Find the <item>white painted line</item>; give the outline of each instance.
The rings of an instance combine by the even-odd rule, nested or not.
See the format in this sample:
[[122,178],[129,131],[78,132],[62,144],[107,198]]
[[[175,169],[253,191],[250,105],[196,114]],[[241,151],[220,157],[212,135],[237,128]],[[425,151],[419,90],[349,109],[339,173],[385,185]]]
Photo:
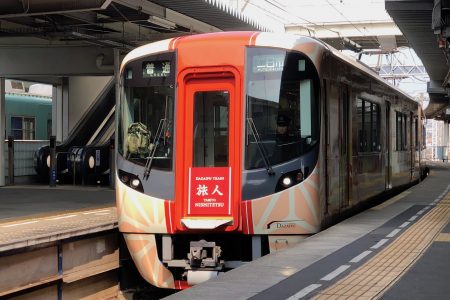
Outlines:
[[290,297],[286,299],[289,300],[295,300],[300,299],[304,297],[321,286],[323,286],[320,284],[311,284]]
[[388,239],[383,239],[381,240],[377,243],[370,248],[372,249],[377,249],[379,248],[387,242],[388,242]]
[[11,224],[2,226],[3,228],[7,228],[12,227],[25,225],[34,223],[38,222],[36,219],[35,221],[31,221],[19,223]]
[[355,257],[351,260],[349,261],[352,263],[357,263],[367,256],[373,252],[369,250],[363,252],[362,253]]
[[106,213],[97,213],[94,215],[98,216],[105,215],[109,215],[109,212],[104,212]]
[[110,210],[108,209],[104,209],[106,210],[100,210],[85,212],[83,212],[83,215],[95,214],[97,213],[106,212],[110,212]]
[[418,216],[416,215],[412,217],[407,221],[415,221],[413,220],[417,219]]
[[410,222],[404,222],[403,224],[398,227],[400,228],[404,228],[410,224]]
[[333,279],[352,266],[348,265],[342,265],[332,272],[326,275],[325,277],[321,278],[321,280],[328,281],[332,280]]
[[45,220],[50,221],[63,219],[70,218],[77,216],[76,214],[71,214],[73,215],[67,215],[58,217],[45,219]]
[[401,231],[401,229],[397,229],[399,228],[395,229],[390,233],[385,237],[391,238],[392,237],[393,237]]
[[417,215],[420,215],[424,213],[426,211],[423,209],[421,210],[418,212],[417,211]]

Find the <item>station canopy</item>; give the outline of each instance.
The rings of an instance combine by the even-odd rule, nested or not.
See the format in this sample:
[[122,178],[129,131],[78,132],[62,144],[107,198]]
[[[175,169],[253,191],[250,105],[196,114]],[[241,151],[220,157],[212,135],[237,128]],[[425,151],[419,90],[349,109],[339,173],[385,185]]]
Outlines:
[[211,0],[155,0],[151,1],[141,0],[28,0],[24,1],[10,0],[1,0],[0,5],[0,45],[95,45],[105,47],[128,49],[153,41],[171,37],[197,33],[233,30],[268,30],[264,26],[219,1]]

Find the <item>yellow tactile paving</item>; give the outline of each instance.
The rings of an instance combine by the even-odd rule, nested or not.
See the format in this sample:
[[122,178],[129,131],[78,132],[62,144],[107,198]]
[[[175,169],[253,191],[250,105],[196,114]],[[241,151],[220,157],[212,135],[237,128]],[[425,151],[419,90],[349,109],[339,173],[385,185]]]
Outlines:
[[440,233],[443,228],[450,220],[450,192],[435,207],[425,212],[422,218],[401,233],[392,243],[361,266],[348,275],[317,295],[314,299],[377,299],[408,270],[408,269],[425,251],[433,241],[450,241],[450,234],[446,234]]

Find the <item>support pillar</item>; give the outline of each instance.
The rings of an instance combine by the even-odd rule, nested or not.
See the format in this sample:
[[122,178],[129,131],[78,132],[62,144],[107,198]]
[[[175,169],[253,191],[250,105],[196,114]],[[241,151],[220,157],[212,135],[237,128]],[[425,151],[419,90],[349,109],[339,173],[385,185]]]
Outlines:
[[69,96],[68,87],[68,78],[64,77],[62,80],[62,84],[60,85],[53,86],[52,101],[52,135],[56,136],[56,142],[62,142],[68,137],[69,129],[69,115],[68,94]]
[[6,119],[5,114],[6,116],[5,107],[5,79],[4,77],[0,77],[0,186],[4,186],[5,184],[5,137],[6,123]]
[[449,122],[447,119],[445,122],[444,120],[443,137],[443,157],[447,159],[448,162],[450,158],[449,143]]
[[443,146],[448,147],[449,145],[449,121],[444,121],[443,136]]

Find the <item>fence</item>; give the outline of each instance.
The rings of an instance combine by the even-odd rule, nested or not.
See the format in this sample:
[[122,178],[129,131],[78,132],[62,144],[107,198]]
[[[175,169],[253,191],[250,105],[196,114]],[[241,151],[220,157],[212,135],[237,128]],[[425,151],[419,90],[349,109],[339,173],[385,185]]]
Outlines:
[[424,158],[428,160],[445,161],[449,162],[448,161],[450,156],[450,147],[448,146],[427,146],[427,147],[424,152]]
[[[50,144],[45,140],[27,140],[25,141],[19,140],[14,142],[14,173],[15,177],[22,176],[27,176],[36,175],[36,172],[34,168],[34,155],[37,149],[38,149],[42,146]],[[5,150],[4,154],[5,160],[5,174],[8,174],[9,170],[8,169],[9,164],[8,157],[8,144],[5,140]]]

